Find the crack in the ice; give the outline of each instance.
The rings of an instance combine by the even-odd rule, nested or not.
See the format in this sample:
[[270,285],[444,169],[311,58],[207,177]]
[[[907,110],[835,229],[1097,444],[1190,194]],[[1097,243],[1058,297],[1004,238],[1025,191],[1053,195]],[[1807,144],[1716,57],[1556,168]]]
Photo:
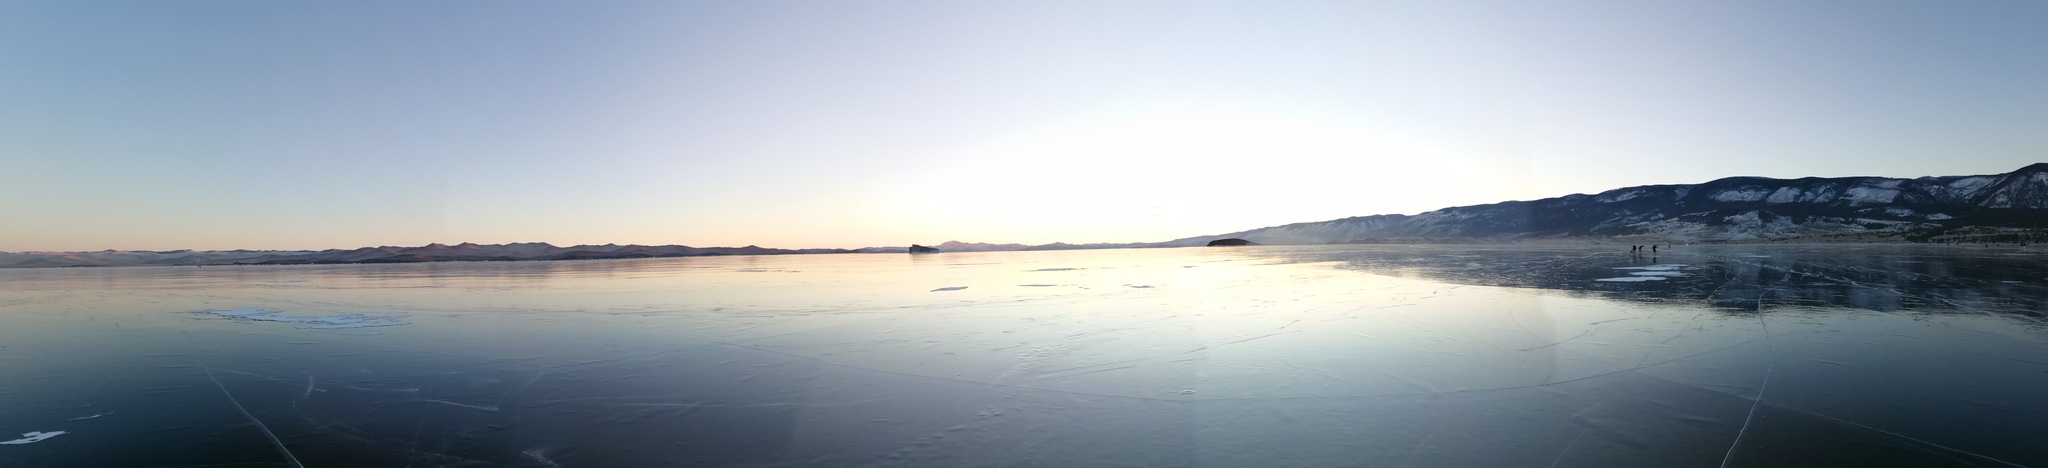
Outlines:
[[1411,452],[1401,465],[1403,467],[1409,466],[1417,455],[1422,451],[1439,431],[1441,431],[1449,423],[1439,423],[1423,438]]
[[[1780,403],[1761,401],[1762,404],[1781,409],[1794,411],[1821,418],[1831,421],[1925,445],[1981,458],[2008,465],[2025,467],[2023,465],[1988,456],[1954,448],[1890,431],[1823,414],[1813,411]],[[1637,375],[1687,387],[1695,388],[1740,398],[1749,399],[1731,390],[1721,390],[1726,386],[1712,386],[1685,382],[1646,373],[1637,373]],[[1942,456],[1961,462],[1965,461],[1941,454]]]
[[1111,362],[1058,369],[1039,373],[1036,378],[1048,378],[1067,377],[1064,375],[1056,375],[1066,372],[1077,370],[1141,362],[1182,356],[1207,350],[1210,346],[1199,346],[1190,350],[1178,353]]
[[213,376],[211,371],[205,364],[196,362],[201,368],[205,374],[223,393],[237,409],[243,415],[260,429],[293,466],[300,468],[304,467],[273,432],[261,421],[248,412],[244,406],[237,400],[233,396],[218,379]]
[[1753,404],[1746,417],[1743,424],[1738,430],[1737,436],[1725,454],[1721,467],[1726,468],[1732,462],[1732,458],[1754,420],[1758,408],[1764,402],[1764,395],[1775,366],[1775,352],[1768,328],[1768,322],[1765,318],[1763,306],[1764,296],[1768,294],[1769,289],[1765,289],[1759,293],[1757,300],[1756,314],[1763,331],[1768,357],[1766,372],[1757,389]]
[[[1642,370],[1679,362],[1691,358],[1724,351],[1765,340],[1760,338],[1739,342],[1650,364],[1591,374],[1569,379],[1523,385],[1462,390],[1354,395],[1251,397],[1228,397],[1202,398],[1201,401],[1285,401],[1308,400],[1353,399],[1459,394],[1539,388],[1576,382]],[[1062,394],[1159,401],[1188,401],[1184,399],[1171,399],[1093,392],[1044,388],[1025,385],[983,381],[927,375],[865,367],[827,361],[820,358],[731,343],[720,343],[725,345],[799,358],[829,366],[917,378],[980,385],[1025,389]],[[1062,370],[1076,370],[1115,364],[1106,363]],[[1157,359],[1169,356],[1154,356],[1146,359]],[[1197,349],[1182,354],[1201,351]]]
[[419,436],[423,432],[424,420],[424,415],[420,415],[419,419],[416,420],[416,428],[410,441],[407,450],[407,462],[406,467],[411,468],[418,459],[417,455],[417,451]]
[[1568,339],[1555,342],[1530,348],[1517,350],[1524,352],[1560,345],[1577,339],[1587,335],[1598,329],[1588,329]]
[[1447,339],[1463,339],[1478,343],[1526,364],[1532,364],[1520,355],[1495,345],[1491,342],[1463,335],[1454,336],[1437,331],[1427,324],[1401,313],[1388,313],[1394,317],[1409,322],[1418,329],[1424,332]]
[[1572,448],[1592,429],[1589,427],[1582,430],[1557,456],[1549,466],[1553,468],[1559,465]]
[[491,412],[495,412],[501,409],[496,406],[489,406],[473,405],[449,401],[437,399],[419,399],[418,401],[442,404]]
[[1299,331],[1294,332],[1278,332],[1245,339],[1238,340],[1219,343],[1218,346],[1242,343],[1274,336],[1283,334],[1298,333]]
[[1077,376],[1112,371],[1139,367],[1136,365],[1132,365],[1130,366],[1126,366],[1082,372],[1073,374],[1064,375],[1049,377],[1041,377],[1044,378],[1069,378]]
[[1534,298],[1525,298],[1513,304],[1505,311],[1505,315],[1507,315],[1515,325],[1523,331],[1531,336],[1541,340],[1547,341],[1548,339],[1536,333],[1520,322],[1517,316],[1514,315],[1514,310],[1520,305]]
[[1950,447],[1905,435],[1849,421],[1807,410],[1795,407],[1772,403],[1774,407],[1795,411],[1847,425],[1896,437],[1914,442],[1955,452],[1970,455],[2003,464],[2018,467],[2026,466],[1989,456]]
[[[300,406],[298,401],[293,401],[292,405],[294,410],[308,423],[315,427],[333,434],[381,447],[396,448],[400,446],[398,441],[381,440],[371,433],[333,419],[315,408],[310,409],[312,414],[308,413],[311,402],[307,400],[307,406]],[[405,450],[408,455],[408,466],[419,455],[433,456],[468,464],[489,463],[485,461],[436,452],[417,449],[418,436],[424,424],[421,420],[409,445]],[[314,416],[330,420],[324,423]]]

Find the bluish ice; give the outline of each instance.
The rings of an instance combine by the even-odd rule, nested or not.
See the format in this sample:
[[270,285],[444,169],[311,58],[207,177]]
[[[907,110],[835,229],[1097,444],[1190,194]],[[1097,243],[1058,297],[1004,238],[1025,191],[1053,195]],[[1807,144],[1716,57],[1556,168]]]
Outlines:
[[2047,466],[2048,389],[2048,255],[2012,246],[1667,246],[1655,255],[1631,255],[1625,246],[1339,246],[733,257],[550,262],[0,270],[0,435],[0,466],[965,466],[970,465],[1143,466]]

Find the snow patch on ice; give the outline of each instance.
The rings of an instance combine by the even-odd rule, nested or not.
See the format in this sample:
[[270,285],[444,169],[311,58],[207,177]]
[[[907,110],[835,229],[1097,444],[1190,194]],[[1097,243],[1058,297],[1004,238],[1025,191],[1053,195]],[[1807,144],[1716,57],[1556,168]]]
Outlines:
[[71,418],[66,421],[76,421],[94,419],[104,416],[113,414],[116,412],[106,412],[108,413],[103,413],[80,417]]
[[23,438],[9,441],[0,441],[0,445],[20,445],[38,442],[60,435],[66,434],[66,431],[53,431],[49,432],[30,432],[22,434]]
[[1667,279],[1663,276],[1629,276],[1627,277],[1603,278],[1594,281],[1607,282],[1633,282],[1660,281]]
[[520,452],[526,455],[545,466],[559,468],[563,466],[545,455],[546,450],[541,448],[535,448]]
[[253,307],[243,307],[226,310],[209,310],[200,312],[238,321],[291,323],[302,329],[340,329],[394,326],[408,324],[402,318],[393,316],[374,316],[358,314],[341,314],[321,316],[308,316],[286,315],[279,310]]
[[1655,264],[1657,265],[1641,266],[1615,267],[1615,269],[1628,270],[1668,271],[1673,271],[1678,270],[1687,266],[1686,264]]
[[1668,277],[1685,276],[1685,274],[1677,271],[1643,271],[1641,272],[1632,272],[1631,275],[1646,276],[1659,276]]

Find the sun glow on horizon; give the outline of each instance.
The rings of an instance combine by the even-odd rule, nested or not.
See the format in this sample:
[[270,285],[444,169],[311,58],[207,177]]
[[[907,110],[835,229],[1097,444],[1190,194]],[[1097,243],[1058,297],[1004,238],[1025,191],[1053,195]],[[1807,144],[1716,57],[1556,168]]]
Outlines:
[[[961,148],[938,164],[903,169],[903,185],[882,198],[892,219],[921,231],[996,242],[1151,242],[1294,222],[1373,214],[1412,213],[1438,208],[1426,200],[1459,199],[1481,201],[1511,195],[1526,175],[1519,168],[1490,166],[1450,149],[1412,143],[1372,129],[1372,123],[1319,114],[1314,109],[1255,104],[1156,101],[1107,106]],[[1314,203],[1293,203],[1289,201],[1355,200],[1355,206],[1385,207],[1386,212],[1331,211]],[[1415,178],[1431,174],[1460,174],[1461,180],[1450,184],[1414,184]],[[1076,231],[1097,233],[1086,239],[1073,239]]]
[[0,159],[17,178],[0,186],[0,250],[316,249],[437,243],[663,244],[835,248],[960,241],[1022,244],[1150,242],[1291,223],[1588,193],[1634,185],[1697,183],[1730,176],[1920,176],[2000,173],[2040,160],[2048,126],[2048,4],[2007,3],[1948,8],[1882,0],[1858,6],[1775,2],[1465,2],[1135,3],[1051,1],[931,5],[864,2],[196,3],[0,2]]

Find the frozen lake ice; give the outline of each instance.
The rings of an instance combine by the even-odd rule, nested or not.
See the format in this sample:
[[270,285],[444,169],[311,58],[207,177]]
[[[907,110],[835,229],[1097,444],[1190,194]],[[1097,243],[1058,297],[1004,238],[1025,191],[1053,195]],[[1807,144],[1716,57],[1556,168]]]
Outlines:
[[2048,321],[2048,255],[2009,246],[1670,246],[1655,256],[1632,256],[1624,246],[1284,246],[1080,251],[717,257],[593,261],[304,266],[0,270],[0,434],[24,436],[0,448],[0,466],[964,466],[2014,466],[2048,466]]

